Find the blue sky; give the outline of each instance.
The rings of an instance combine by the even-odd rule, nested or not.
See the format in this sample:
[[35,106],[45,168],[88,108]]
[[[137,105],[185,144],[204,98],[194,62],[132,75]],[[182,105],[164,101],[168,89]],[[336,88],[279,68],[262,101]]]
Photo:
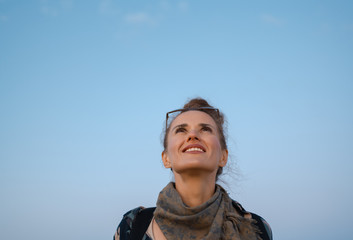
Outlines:
[[110,239],[123,213],[137,206],[154,206],[159,192],[171,179],[170,171],[163,169],[160,156],[162,149],[160,138],[166,112],[181,107],[188,98],[202,96],[224,112],[228,121],[228,143],[234,171],[225,177],[227,191],[246,208],[262,216],[271,224],[276,239],[352,239],[352,224],[353,140],[353,1],[347,1],[143,1],[119,1],[107,0],[87,1],[71,0],[43,1],[0,0],[0,213],[0,239],[15,239],[22,235],[28,239]]

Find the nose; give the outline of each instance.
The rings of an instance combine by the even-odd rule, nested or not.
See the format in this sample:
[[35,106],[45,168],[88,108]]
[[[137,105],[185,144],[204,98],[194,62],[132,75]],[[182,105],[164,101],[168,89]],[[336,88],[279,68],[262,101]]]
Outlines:
[[199,138],[198,131],[194,130],[190,130],[192,131],[189,131],[188,137],[188,141],[195,140],[200,140]]

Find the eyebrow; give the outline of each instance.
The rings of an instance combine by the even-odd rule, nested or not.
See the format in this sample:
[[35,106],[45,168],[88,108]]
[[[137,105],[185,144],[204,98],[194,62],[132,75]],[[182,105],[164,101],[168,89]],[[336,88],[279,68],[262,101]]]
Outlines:
[[204,127],[209,127],[213,129],[215,128],[212,126],[212,125],[204,123],[200,123],[199,126]]
[[[184,123],[179,125],[178,125],[173,128],[172,131],[173,131],[177,128],[184,128],[188,126],[188,124]],[[213,129],[215,128],[212,126],[212,125],[204,123],[200,123],[199,126],[202,127],[209,127]]]

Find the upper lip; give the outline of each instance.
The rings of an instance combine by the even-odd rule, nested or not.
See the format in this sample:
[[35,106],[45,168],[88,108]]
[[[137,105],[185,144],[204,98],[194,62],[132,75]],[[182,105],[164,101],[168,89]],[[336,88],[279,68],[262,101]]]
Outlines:
[[199,148],[203,150],[205,153],[206,151],[206,150],[202,145],[198,144],[192,144],[187,146],[181,151],[184,152],[188,149],[193,148]]

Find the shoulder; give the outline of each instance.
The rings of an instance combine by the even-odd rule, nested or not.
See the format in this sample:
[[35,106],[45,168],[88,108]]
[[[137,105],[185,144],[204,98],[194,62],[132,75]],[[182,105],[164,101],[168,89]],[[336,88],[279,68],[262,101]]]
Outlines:
[[272,232],[272,230],[270,226],[267,221],[260,216],[256,214],[252,213],[251,214],[253,219],[255,219],[260,230],[262,234],[262,239],[266,239],[265,237],[267,237],[267,239],[271,240],[273,239]]
[[138,236],[140,237],[137,238],[149,239],[145,233],[150,222],[153,216],[153,211],[154,213],[155,208],[145,208],[141,206],[136,208],[135,208],[127,212],[123,215],[123,218],[119,224],[115,233],[113,240],[124,240],[135,239],[137,235]]
[[122,219],[118,226],[114,236],[113,240],[125,239],[129,239],[130,234],[132,227],[133,222],[136,217],[144,208],[145,207],[140,206],[129,211],[124,214]]
[[257,222],[255,223],[261,232],[261,238],[264,240],[266,239],[271,240],[273,239],[272,232],[271,228],[267,221],[260,216],[254,213],[246,211],[241,205],[241,204],[233,200],[233,205],[238,211],[244,215],[248,215]]

